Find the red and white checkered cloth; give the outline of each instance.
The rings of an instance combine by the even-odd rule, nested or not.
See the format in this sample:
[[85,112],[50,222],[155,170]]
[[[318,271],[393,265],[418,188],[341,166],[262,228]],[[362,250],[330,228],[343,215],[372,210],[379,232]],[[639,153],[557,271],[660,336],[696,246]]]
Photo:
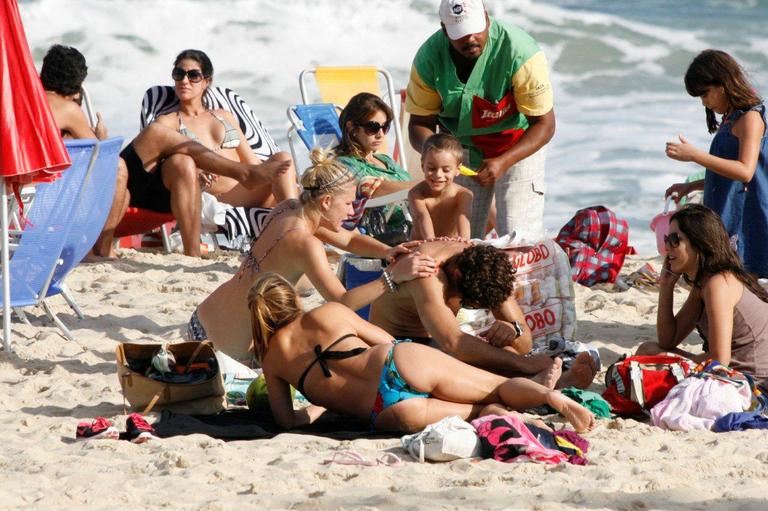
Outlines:
[[614,283],[623,264],[626,255],[631,252],[628,242],[629,229],[626,220],[619,218],[610,210],[601,205],[578,210],[576,215],[562,228],[555,239],[568,255],[571,266],[571,276],[574,281],[589,287],[601,282]]

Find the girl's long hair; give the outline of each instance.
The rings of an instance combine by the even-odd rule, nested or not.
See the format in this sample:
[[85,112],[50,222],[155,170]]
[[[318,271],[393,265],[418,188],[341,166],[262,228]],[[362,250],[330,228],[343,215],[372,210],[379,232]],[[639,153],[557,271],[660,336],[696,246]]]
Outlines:
[[764,302],[768,302],[768,293],[760,285],[754,276],[746,272],[736,251],[731,247],[729,238],[721,219],[715,212],[705,206],[697,204],[688,204],[678,211],[669,219],[676,221],[680,229],[688,239],[692,247],[698,254],[698,270],[692,284],[701,288],[701,282],[705,274],[714,275],[719,273],[730,272],[750,290]]
[[[750,83],[745,72],[735,59],[727,53],[720,50],[708,49],[697,55],[689,66],[684,79],[687,92],[694,97],[699,97],[706,93],[708,87],[722,86],[731,108],[745,110],[763,102]],[[710,108],[705,108],[708,131],[714,133],[719,125],[714,113]]]
[[[364,152],[358,141],[353,138],[352,134],[354,128],[367,121],[375,114],[380,111],[384,113],[388,123],[392,123],[394,116],[392,109],[378,96],[367,92],[363,92],[353,96],[340,114],[339,121],[342,137],[339,146],[335,149],[338,156],[351,156],[361,158],[365,156]],[[352,123],[352,128],[348,127],[348,123]]]
[[270,337],[279,329],[290,323],[303,312],[297,301],[297,295],[294,288],[285,278],[274,272],[267,272],[258,276],[249,291],[247,302],[251,317],[254,356],[260,365],[267,350]]

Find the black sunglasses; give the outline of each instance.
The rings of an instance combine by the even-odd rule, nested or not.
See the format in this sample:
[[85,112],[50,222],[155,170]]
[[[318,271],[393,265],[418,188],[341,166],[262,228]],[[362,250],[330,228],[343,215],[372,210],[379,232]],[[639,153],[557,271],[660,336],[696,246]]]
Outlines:
[[186,75],[190,83],[197,83],[203,80],[205,77],[201,70],[197,69],[184,70],[183,68],[178,67],[174,67],[171,76],[174,81],[182,81]]
[[665,246],[668,246],[672,248],[677,248],[681,241],[678,232],[674,232],[663,236]]
[[376,135],[381,129],[386,136],[392,123],[388,121],[383,124],[373,121],[368,121],[363,123],[359,123],[358,125],[363,128],[363,129],[367,135]]

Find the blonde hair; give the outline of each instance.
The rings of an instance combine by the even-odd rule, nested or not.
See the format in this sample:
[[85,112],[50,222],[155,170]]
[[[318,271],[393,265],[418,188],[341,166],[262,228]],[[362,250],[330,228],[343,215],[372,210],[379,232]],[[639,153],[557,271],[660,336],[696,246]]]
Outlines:
[[424,143],[422,147],[422,160],[429,151],[441,152],[442,151],[447,152],[455,157],[457,162],[457,166],[460,166],[463,162],[463,148],[459,140],[454,136],[447,133],[438,133],[429,137]]
[[291,283],[277,273],[268,272],[259,275],[249,290],[247,302],[251,317],[254,356],[260,364],[267,349],[270,337],[279,329],[288,324],[298,317],[302,310],[297,301],[297,294]]
[[346,185],[356,180],[356,175],[342,163],[335,159],[333,151],[325,148],[316,148],[311,151],[310,157],[313,165],[304,172],[301,179],[301,184],[303,189],[300,199],[302,205],[313,204],[320,198],[326,195],[334,195],[340,192]]

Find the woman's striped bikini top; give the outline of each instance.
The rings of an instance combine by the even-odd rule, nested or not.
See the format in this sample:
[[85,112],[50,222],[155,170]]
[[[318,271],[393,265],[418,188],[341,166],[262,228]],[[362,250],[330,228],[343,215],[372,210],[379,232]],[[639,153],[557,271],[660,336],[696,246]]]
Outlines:
[[[208,112],[224,126],[225,130],[224,136],[222,141],[217,149],[228,149],[237,148],[241,142],[238,130],[227,122],[225,119],[208,110]],[[198,140],[197,135],[185,126],[180,112],[177,112],[179,123],[178,133],[179,133],[188,137],[193,140]]]

